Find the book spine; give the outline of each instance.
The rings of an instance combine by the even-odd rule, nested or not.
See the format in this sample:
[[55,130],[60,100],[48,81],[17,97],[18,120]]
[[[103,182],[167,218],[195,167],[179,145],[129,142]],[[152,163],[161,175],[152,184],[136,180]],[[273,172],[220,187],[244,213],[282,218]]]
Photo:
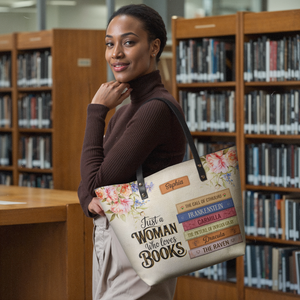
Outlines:
[[188,211],[208,205],[214,203],[219,202],[222,200],[230,199],[232,197],[229,189],[225,189],[220,191],[203,196],[190,200],[176,204],[176,209],[179,214]]
[[198,227],[210,224],[217,221],[222,220],[227,218],[232,217],[236,215],[236,212],[234,207],[228,209],[218,212],[219,213],[214,213],[204,217],[202,217],[182,223],[183,227],[185,231],[191,230]]
[[201,256],[220,250],[231,246],[242,242],[243,240],[242,236],[243,235],[240,234],[236,235],[226,239],[218,241],[209,245],[210,246],[204,246],[194,249],[190,250],[189,253],[191,259]]
[[194,219],[203,216],[229,208],[234,207],[234,203],[232,199],[232,198],[226,200],[214,203],[215,204],[208,205],[201,208],[193,209],[189,211],[181,213],[177,215],[178,222],[180,223]]
[[239,225],[235,225],[221,230],[216,233],[211,233],[194,239],[188,240],[188,242],[190,249],[192,249],[200,247],[226,238],[231,236],[236,235],[240,233],[240,229]]
[[227,228],[236,225],[238,225],[238,220],[237,216],[235,216],[227,219],[215,222],[211,224],[196,228],[196,229],[191,230],[184,232],[184,236],[187,241],[204,235],[218,231],[221,229]]

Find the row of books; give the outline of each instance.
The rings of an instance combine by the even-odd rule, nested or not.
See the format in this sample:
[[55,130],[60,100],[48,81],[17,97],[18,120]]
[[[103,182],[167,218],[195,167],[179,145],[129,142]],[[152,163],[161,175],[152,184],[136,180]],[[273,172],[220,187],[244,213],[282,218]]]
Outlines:
[[225,142],[210,143],[206,142],[208,143],[201,142],[197,139],[194,139],[194,142],[197,148],[199,155],[205,155],[222,150],[229,147],[232,147],[234,144],[230,142],[224,143]]
[[298,34],[295,36],[284,37],[281,39],[272,39],[264,35],[256,40],[251,39],[247,42],[244,43],[244,80],[248,82],[255,81],[264,81],[268,82],[273,81],[300,80],[300,35]]
[[244,127],[244,132],[251,134],[274,134],[278,135],[285,134],[299,134],[300,130],[300,116],[299,112],[300,106],[299,98],[300,90],[290,90],[289,92],[281,93],[275,93],[269,94],[265,91],[261,90],[257,90],[245,95],[244,98],[244,114],[245,118]]
[[[235,144],[231,142],[223,143],[225,142],[203,142],[195,138],[194,141],[194,143],[198,152],[199,156],[201,156],[209,154],[226,148],[231,147]],[[185,155],[184,160],[188,160],[192,158],[192,156],[188,143],[186,146],[186,151]]]
[[12,184],[12,173],[10,172],[0,172],[0,184],[2,185],[6,185],[8,186]]
[[18,100],[18,124],[20,128],[52,128],[52,102],[51,93],[42,93],[40,94],[22,94]]
[[19,146],[19,153],[18,166],[27,168],[31,168],[50,169],[52,166],[52,157],[51,152],[52,154],[51,135],[45,135],[43,136],[24,136],[20,137]]
[[190,131],[207,131],[230,132],[235,132],[235,91],[226,91],[216,92],[212,91],[190,92],[179,90],[179,100],[184,112],[186,119],[186,121]]
[[209,267],[198,270],[188,274],[190,276],[200,278],[204,278],[217,281],[226,281],[228,280],[227,273],[227,261],[220,263]]
[[300,225],[299,221],[300,213],[300,195],[284,195],[276,193],[269,194],[252,191],[244,191],[245,223],[245,233],[248,235],[259,236],[295,241],[300,241]]
[[38,174],[24,173],[20,173],[19,176],[19,180],[18,185],[21,186],[29,187],[46,188],[53,189],[54,187],[53,178],[51,174]]
[[213,38],[203,38],[201,39],[197,39],[181,40],[176,48],[177,60],[176,79],[178,83],[207,82],[218,82],[231,81],[235,80],[235,44],[234,40],[228,40]]
[[50,50],[45,50],[33,51],[29,52],[25,52],[18,55],[17,60],[18,76],[17,80],[17,84],[19,87],[52,86],[52,56]]
[[2,134],[1,132],[0,137],[0,165],[3,166],[7,166],[11,165],[12,161],[12,141],[11,134]]
[[2,54],[4,55],[0,55],[0,88],[10,87],[11,85],[11,56],[7,54]]
[[268,245],[247,245],[244,260],[244,267],[245,273],[244,280],[245,286],[269,289],[275,291],[289,292],[295,294],[300,294],[300,248],[292,247],[276,247]]
[[12,101],[10,95],[0,95],[0,127],[5,128],[10,128],[12,125]]
[[246,144],[246,155],[247,159],[246,166],[246,176],[247,184],[267,186],[290,187],[300,188],[300,147],[296,145],[274,144],[260,143],[262,144]]

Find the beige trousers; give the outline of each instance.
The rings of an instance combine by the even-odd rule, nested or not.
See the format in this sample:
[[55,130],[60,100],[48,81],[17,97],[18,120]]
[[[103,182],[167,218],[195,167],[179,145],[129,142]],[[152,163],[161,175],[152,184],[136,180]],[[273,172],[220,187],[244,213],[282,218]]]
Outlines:
[[142,281],[133,269],[117,238],[106,217],[98,217],[94,219],[94,240],[93,263],[93,300],[133,300],[137,299],[146,300],[172,300],[174,296],[176,284],[176,279],[171,279],[157,285],[151,287]]

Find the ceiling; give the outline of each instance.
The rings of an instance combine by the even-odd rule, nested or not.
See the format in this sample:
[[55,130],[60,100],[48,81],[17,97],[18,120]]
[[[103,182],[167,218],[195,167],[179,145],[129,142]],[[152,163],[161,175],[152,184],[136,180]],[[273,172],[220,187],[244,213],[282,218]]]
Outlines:
[[[14,13],[21,12],[35,12],[36,10],[36,4],[38,0],[0,0],[0,12]],[[83,4],[93,4],[104,5],[106,4],[106,0],[44,0],[46,1],[46,5],[57,6],[73,6]]]

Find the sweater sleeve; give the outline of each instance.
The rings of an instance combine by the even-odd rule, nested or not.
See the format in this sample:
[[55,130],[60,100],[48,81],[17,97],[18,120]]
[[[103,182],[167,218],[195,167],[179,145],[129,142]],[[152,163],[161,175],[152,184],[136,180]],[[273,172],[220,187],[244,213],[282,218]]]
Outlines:
[[[114,145],[104,158],[103,144],[104,122],[103,115],[99,114],[99,110],[89,107],[86,129],[81,158],[81,176],[82,180],[81,184],[85,187],[91,198],[95,196],[94,190],[99,187],[112,184],[124,183],[135,177],[136,170],[146,159],[156,146],[164,142],[166,124],[170,124],[172,116],[171,112],[165,104],[157,100],[153,100],[140,108],[127,124],[124,133],[116,141]],[[89,203],[82,205],[87,208]]]
[[[104,155],[103,152],[103,138],[105,126],[105,119],[107,114],[109,110],[108,108],[102,105],[96,104],[89,104],[87,111],[87,118],[86,125],[85,134],[82,153],[81,164],[81,168],[85,166],[82,164],[84,149],[84,144],[94,144],[92,143],[99,145],[94,147],[94,151],[99,154],[99,158],[103,160]],[[97,216],[93,214],[88,210],[88,206],[94,196],[93,194],[89,193],[87,189],[83,180],[81,180],[78,190],[78,196],[82,209],[86,216],[93,217]],[[98,139],[97,144],[93,142],[96,137]]]

